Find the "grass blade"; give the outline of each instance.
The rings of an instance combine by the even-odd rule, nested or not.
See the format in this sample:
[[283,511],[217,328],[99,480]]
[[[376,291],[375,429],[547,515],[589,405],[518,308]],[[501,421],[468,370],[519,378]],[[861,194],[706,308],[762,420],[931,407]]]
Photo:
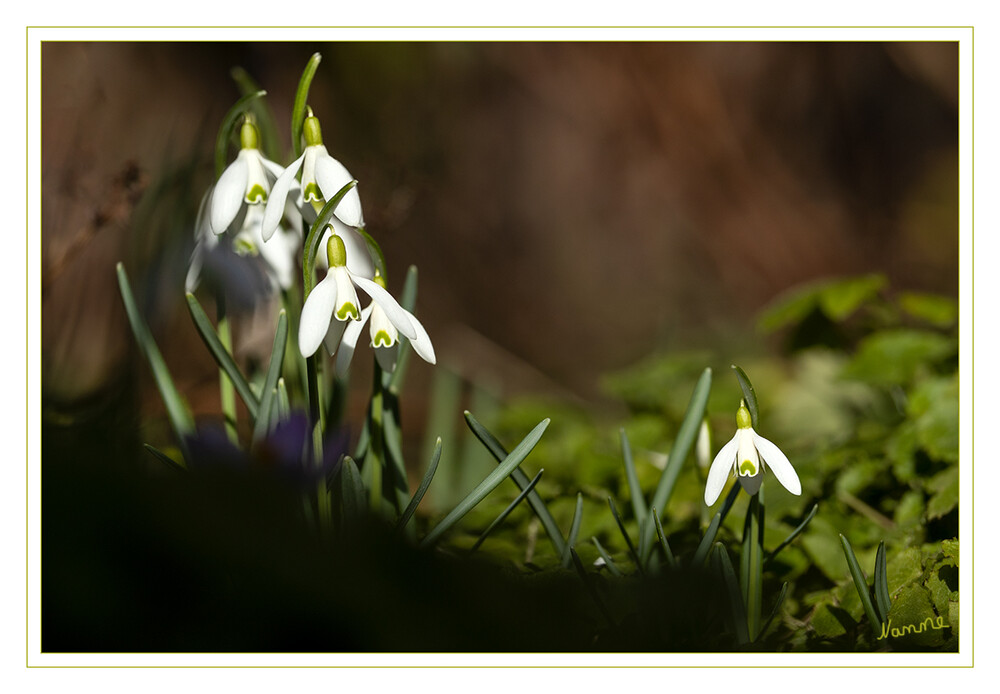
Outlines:
[[360,471],[352,458],[345,456],[342,461],[339,473],[339,485],[334,484],[334,494],[338,502],[342,527],[350,525],[364,514],[367,509],[367,494],[363,484]]
[[501,524],[509,515],[523,500],[537,484],[541,478],[544,470],[539,470],[538,474],[533,478],[529,484],[505,509],[482,533],[469,552],[474,552],[497,526]]
[[621,533],[625,540],[632,558],[640,572],[643,573],[643,567],[639,559],[638,553],[627,531],[615,505],[613,498],[609,496],[607,500],[612,513]]
[[119,262],[116,267],[119,286],[128,319],[134,335],[151,368],[155,382],[167,411],[168,417],[182,450],[187,458],[186,438],[195,432],[194,422],[189,409],[176,387],[159,350],[135,302],[124,266]]
[[596,537],[591,537],[592,540],[609,571],[611,573],[615,576],[619,577],[623,576],[623,572],[618,567]]
[[876,607],[879,613],[881,619],[880,623],[887,623],[891,606],[891,601],[887,583],[887,572],[885,542],[881,541],[878,547],[876,555],[875,569],[873,578],[874,590],[876,601]]
[[754,429],[758,429],[758,404],[755,391],[751,382],[743,369],[736,365],[730,366],[734,371],[744,396],[744,400],[751,417],[751,424]]
[[594,586],[590,576],[587,573],[575,549],[571,547],[569,551],[574,567],[584,583],[588,593],[594,601],[611,628],[615,628],[615,623],[610,612]]
[[215,176],[216,180],[221,176],[226,166],[228,147],[231,135],[238,119],[250,102],[265,95],[267,91],[259,90],[253,93],[247,94],[236,101],[223,118],[217,136],[215,152]]
[[311,56],[303,72],[294,97],[291,121],[291,128],[292,144],[295,160],[299,157],[303,151],[301,140],[306,112],[309,89],[321,59],[321,55],[317,52]]
[[709,554],[721,523],[721,511],[714,516],[699,545],[692,560],[692,566],[698,566],[704,563]]
[[437,441],[427,470],[418,488],[397,522],[396,529],[400,530],[405,527],[416,510],[433,479],[441,458],[442,450],[442,441],[440,436]]
[[870,598],[868,583],[854,553],[851,544],[843,534],[840,534],[841,541],[851,574],[866,614],[870,622],[871,627],[873,631],[877,631],[881,625],[881,621]]
[[798,535],[802,533],[816,514],[818,510],[818,503],[814,505],[803,521],[767,556],[764,563],[765,565],[773,559],[778,553],[792,542]]
[[672,552],[664,532],[659,518],[654,508],[652,511],[652,518],[655,525],[656,534],[667,561],[671,568],[677,568],[677,561]]
[[[558,556],[562,557],[566,547],[566,543],[559,528],[544,502],[535,490],[529,494],[527,501],[539,519],[549,538]],[[499,463],[506,458],[507,452],[499,441],[467,410],[464,414],[469,427],[476,436],[490,452]],[[523,490],[529,481],[527,475],[519,469],[515,469],[510,476],[516,485]]]
[[747,618],[740,590],[733,567],[727,552],[721,543],[715,543],[712,555],[712,562],[721,575],[726,587],[731,609],[731,615],[738,642],[743,646],[750,641],[747,629]]
[[158,449],[148,444],[143,443],[143,446],[152,456],[165,464],[171,469],[177,471],[186,471],[187,469],[185,465],[176,461]]
[[761,628],[759,633],[759,637],[765,634],[778,613],[783,602],[786,596],[788,586],[788,582],[784,582],[773,607],[767,619]]
[[[582,516],[583,500],[582,493],[578,493],[577,497],[575,510],[567,542],[567,547],[575,545],[578,535]],[[571,561],[571,558],[568,552],[565,552],[562,558],[562,568],[568,568]]]
[[762,490],[756,495],[752,496],[748,507],[744,525],[741,559],[741,574],[744,603],[747,613],[747,627],[750,640],[755,641],[759,633],[762,596],[762,569],[764,520],[765,512],[761,498]]
[[421,546],[429,546],[463,517],[516,469],[533,449],[549,424],[550,420],[546,418],[539,423],[514,449],[500,464],[497,469],[492,472],[436,526],[428,534],[421,542]]
[[[711,369],[706,367],[694,389],[684,418],[668,457],[668,462],[661,476],[650,505],[663,511],[671,495],[681,468],[696,437],[704,415],[711,386]],[[647,559],[652,547],[653,526],[647,524],[640,540],[641,556],[643,560]]]
[[620,437],[626,474],[634,515],[640,528],[645,524],[648,512],[638,479],[635,467],[630,444],[624,428],[620,428]]
[[281,373],[287,341],[288,325],[286,311],[282,308],[279,312],[277,326],[273,342],[271,357],[265,379],[260,406],[254,427],[252,440],[256,443],[263,439],[268,433],[271,422],[271,409],[275,405],[277,384]]
[[206,314],[193,294],[187,293],[186,297],[191,315],[195,325],[205,344],[219,366],[227,375],[246,406],[249,413],[256,420],[259,408],[259,402],[235,362],[232,356],[222,343]]

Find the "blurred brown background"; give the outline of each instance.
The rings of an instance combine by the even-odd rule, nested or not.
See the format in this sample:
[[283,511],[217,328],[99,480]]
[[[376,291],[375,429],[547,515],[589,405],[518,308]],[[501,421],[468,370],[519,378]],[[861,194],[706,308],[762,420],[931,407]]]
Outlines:
[[[660,350],[710,344],[752,334],[755,312],[788,287],[817,277],[880,271],[897,287],[958,294],[958,45],[946,43],[368,43],[327,44],[245,43],[45,43],[42,50],[43,98],[43,390],[49,414],[77,414],[140,380],[150,392],[147,369],[137,360],[115,280],[114,264],[124,259],[144,311],[180,387],[201,414],[217,408],[217,372],[190,323],[182,293],[197,204],[213,176],[213,146],[220,118],[239,96],[229,69],[242,65],[267,92],[287,152],[291,103],[301,70],[316,50],[324,56],[309,96],[329,149],[358,178],[367,224],[388,256],[390,290],[398,292],[408,264],[420,267],[419,316],[433,338],[441,366],[501,385],[502,392],[546,391],[594,399],[600,375]],[[427,386],[431,369],[413,364],[413,387]],[[251,345],[248,321],[236,333]],[[152,391],[143,407],[157,408]]]

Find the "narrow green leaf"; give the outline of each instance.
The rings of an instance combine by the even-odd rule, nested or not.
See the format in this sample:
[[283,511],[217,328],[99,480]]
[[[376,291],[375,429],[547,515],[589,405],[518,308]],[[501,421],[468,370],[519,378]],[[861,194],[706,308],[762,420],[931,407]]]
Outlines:
[[279,312],[275,336],[273,341],[271,357],[265,379],[259,412],[255,422],[253,433],[253,441],[258,442],[267,436],[271,421],[271,410],[275,403],[275,394],[283,363],[288,330],[288,322],[285,310],[281,308]]
[[167,465],[172,470],[186,471],[187,469],[185,465],[181,462],[176,461],[163,452],[148,444],[144,443],[143,446],[153,457]]
[[[559,528],[544,502],[535,490],[528,495],[528,502],[542,524],[558,556],[562,557],[566,544]],[[465,411],[464,415],[470,429],[491,453],[498,462],[503,461],[508,454],[502,445],[469,411]],[[529,481],[527,475],[519,469],[515,469],[510,476],[516,485],[523,490]]]
[[725,584],[731,610],[731,618],[738,642],[743,646],[751,641],[747,629],[747,619],[746,612],[734,570],[727,551],[721,543],[715,543],[712,553],[712,564],[721,575]]
[[872,603],[869,591],[869,587],[866,579],[854,553],[851,544],[844,535],[839,535],[854,583],[873,631],[878,631],[881,625],[881,621]]
[[755,641],[759,633],[762,597],[762,580],[764,516],[764,506],[761,502],[762,489],[757,494],[751,497],[745,518],[741,558],[741,574],[744,603],[747,613],[747,629],[750,640]]
[[248,383],[240,371],[232,356],[219,339],[208,317],[193,294],[187,293],[186,297],[191,315],[195,325],[206,346],[219,366],[227,375],[246,406],[252,418],[256,419],[258,415],[259,405],[258,399],[253,393]]
[[876,601],[876,605],[880,618],[880,623],[886,623],[888,620],[891,603],[887,580],[887,564],[886,557],[885,542],[881,541],[877,549],[874,574],[873,576],[874,590]]
[[623,572],[618,567],[596,537],[591,537],[592,541],[596,547],[600,555],[603,559],[610,573],[619,577],[623,576]]
[[124,266],[119,262],[116,267],[119,286],[128,319],[134,335],[151,368],[156,385],[166,408],[169,420],[183,452],[187,458],[186,438],[194,433],[195,427],[189,408],[176,388],[167,366],[135,302]]
[[367,511],[367,494],[363,484],[361,474],[355,462],[352,458],[345,456],[342,461],[339,473],[339,486],[335,484],[335,495],[338,501],[342,522],[348,526],[362,516]]
[[315,221],[311,226],[304,244],[303,279],[303,302],[307,298],[315,284],[315,267],[317,254],[324,235],[324,231],[334,214],[335,209],[345,195],[357,185],[357,180],[352,180],[346,184],[332,197],[328,201],[320,211]]
[[698,547],[692,560],[692,566],[699,566],[703,564],[710,552],[721,522],[721,513],[716,513],[709,525]]
[[[650,505],[658,509],[665,510],[681,468],[696,437],[704,414],[711,386],[711,369],[706,367],[694,389],[684,418],[668,457],[668,462],[661,476]],[[647,524],[640,540],[641,556],[643,560],[647,559],[652,547],[653,526]]]
[[437,441],[427,470],[418,488],[397,522],[396,529],[400,530],[405,527],[416,510],[433,479],[439,463],[442,451],[442,441],[440,436]]
[[[582,517],[583,499],[582,493],[578,493],[573,517],[567,542],[567,546],[575,546],[579,530]],[[568,551],[562,556],[562,564],[563,568],[568,568],[571,560]]]
[[765,565],[777,556],[779,552],[790,544],[797,536],[803,532],[810,522],[815,516],[818,510],[818,503],[814,505],[803,521],[767,556],[764,563]]
[[756,394],[752,384],[745,372],[742,368],[736,365],[730,365],[734,371],[744,396],[744,400],[750,413],[752,426],[754,429],[758,429],[758,404]]
[[541,478],[544,470],[539,470],[538,474],[530,481],[528,486],[501,512],[482,533],[469,551],[474,552],[490,534],[493,530],[503,522],[509,515],[526,497],[537,484]]
[[741,491],[742,487],[739,483],[734,483],[726,499],[720,512],[721,519],[723,522],[734,505],[736,499]]
[[570,552],[574,567],[584,583],[589,595],[594,601],[600,611],[611,628],[615,628],[615,622],[609,610],[597,591],[590,577],[587,573],[575,549],[571,547]]
[[[257,119],[257,125],[261,135],[262,145],[261,150],[267,158],[276,161],[283,158],[277,148],[279,139],[273,113],[264,99],[251,104],[252,110]],[[244,96],[262,91],[259,86],[246,70],[236,65],[229,73]]]
[[252,101],[265,95],[266,91],[261,90],[245,95],[236,101],[223,118],[217,136],[215,152],[215,176],[216,180],[220,177],[226,167],[227,156],[230,139],[238,119]]
[[383,277],[387,277],[387,268],[384,254],[376,240],[366,232],[366,230],[362,227],[356,229],[366,242],[367,246],[376,268]]
[[620,435],[624,464],[634,515],[640,528],[645,524],[648,512],[638,479],[630,444],[625,429],[621,427]]
[[607,500],[613,516],[623,537],[624,537],[630,553],[640,573],[643,573],[643,567],[639,559],[638,553],[627,531],[615,505],[613,498],[609,496]]
[[277,399],[279,420],[283,420],[288,418],[290,414],[290,403],[288,394],[285,383],[284,378],[279,378],[277,390],[278,400]]
[[303,150],[301,141],[306,111],[309,90],[322,56],[317,52],[310,57],[300,79],[294,98],[291,121],[291,131],[294,159],[298,159]]
[[778,613],[787,593],[788,581],[784,582],[773,607],[767,619],[764,623],[760,630],[759,635],[765,634]]
[[500,464],[497,469],[492,472],[436,526],[431,530],[421,543],[421,546],[429,546],[463,517],[516,469],[523,461],[535,446],[549,424],[550,420],[546,418],[539,423],[514,449]]
[[654,508],[652,511],[652,518],[655,525],[656,534],[667,561],[671,568],[677,568],[678,564],[672,552],[663,530],[661,522]]

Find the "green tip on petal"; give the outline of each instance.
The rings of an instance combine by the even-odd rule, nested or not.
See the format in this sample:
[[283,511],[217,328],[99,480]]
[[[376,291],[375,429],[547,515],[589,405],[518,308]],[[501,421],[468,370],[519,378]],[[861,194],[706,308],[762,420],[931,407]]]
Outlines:
[[322,194],[318,186],[315,182],[310,182],[305,185],[304,192],[304,201],[308,203],[317,202],[322,202],[323,199]]
[[346,248],[343,239],[334,234],[329,237],[327,245],[327,251],[329,266],[331,268],[346,266]]
[[738,428],[743,429],[752,428],[752,422],[750,414],[743,401],[741,399],[741,405],[737,412],[736,419]]
[[360,313],[358,307],[351,302],[346,302],[337,310],[336,315],[337,319],[341,321],[352,320],[360,320]]
[[745,475],[752,476],[756,474],[757,470],[756,466],[749,460],[745,460],[740,463],[739,469],[740,475]]
[[254,204],[265,203],[267,199],[267,193],[263,187],[259,184],[254,184],[246,194],[245,201],[250,204]]
[[387,331],[383,330],[379,330],[375,335],[373,339],[373,347],[391,347],[393,344],[393,340]]
[[321,130],[319,120],[313,116],[310,108],[303,125],[303,133],[305,140],[306,146],[315,146],[323,144]]
[[259,149],[259,131],[248,115],[242,125],[240,133],[240,143],[242,149]]

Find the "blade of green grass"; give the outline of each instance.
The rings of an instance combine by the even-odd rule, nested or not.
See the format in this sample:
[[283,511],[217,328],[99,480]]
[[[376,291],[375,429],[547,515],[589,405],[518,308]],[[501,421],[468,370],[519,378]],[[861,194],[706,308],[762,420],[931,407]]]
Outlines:
[[759,633],[761,636],[765,634],[778,613],[783,602],[786,596],[788,586],[788,582],[784,582],[773,607],[767,619],[764,623]]
[[881,541],[879,544],[876,555],[875,569],[873,577],[874,590],[876,601],[876,607],[879,613],[880,619],[883,624],[888,621],[891,602],[887,581],[887,572],[885,542]]
[[437,440],[428,468],[418,488],[407,506],[401,515],[396,526],[397,531],[403,529],[407,524],[417,508],[433,479],[441,458],[442,450],[442,441],[440,437]]
[[623,572],[618,567],[596,537],[591,537],[592,541],[603,559],[610,573],[619,577],[623,576]]
[[815,516],[818,510],[818,503],[814,505],[803,521],[770,553],[767,556],[764,563],[766,565],[783,549],[789,545],[797,536],[803,532],[810,522]]
[[751,424],[754,429],[758,429],[758,404],[756,394],[752,384],[745,372],[742,368],[736,365],[730,366],[734,371],[744,396],[744,400],[751,417]]
[[[559,528],[544,502],[535,490],[526,498],[529,504],[539,519],[559,557],[563,555],[566,543]],[[506,458],[507,452],[499,442],[468,410],[464,414],[468,425],[471,430],[490,452],[499,463]],[[530,480],[522,470],[515,469],[510,477],[519,488],[523,490]]]
[[194,323],[203,341],[219,366],[227,375],[246,406],[252,418],[257,419],[259,408],[259,402],[235,362],[232,356],[222,343],[206,314],[193,294],[187,293],[186,297],[190,313]]
[[174,460],[166,454],[153,446],[144,443],[143,446],[153,457],[167,465],[171,470],[186,471],[187,467],[183,464]]
[[719,528],[722,518],[721,513],[716,513],[709,525],[698,547],[692,560],[692,566],[696,567],[702,565],[707,558],[711,549]]
[[627,531],[615,505],[613,498],[609,496],[607,499],[610,509],[621,533],[625,540],[631,556],[641,574],[645,572],[639,558],[638,553]]
[[168,417],[183,452],[187,458],[186,438],[194,433],[195,427],[189,408],[176,388],[167,366],[135,302],[124,266],[119,262],[116,267],[119,286],[128,319],[134,335],[151,368],[156,385],[166,408]]
[[731,615],[738,642],[742,645],[748,644],[750,640],[747,630],[747,619],[738,582],[727,551],[721,543],[715,543],[712,553],[712,562],[721,575],[726,587],[731,609]]
[[745,520],[741,556],[741,574],[744,603],[747,613],[747,629],[750,640],[754,642],[759,634],[762,596],[762,561],[763,551],[762,547],[765,511],[761,498],[764,490],[762,488],[757,494],[751,497]]
[[[576,503],[574,514],[571,524],[569,535],[567,542],[567,547],[575,545],[579,531],[581,521],[582,517],[583,499],[582,493],[578,493]],[[565,552],[562,558],[562,568],[568,568],[571,560],[568,552]]]
[[298,158],[303,152],[301,141],[306,112],[309,88],[314,77],[322,56],[317,52],[311,56],[302,74],[294,97],[291,121],[291,131],[294,160]]
[[288,322],[285,310],[281,309],[278,315],[278,321],[272,347],[271,357],[264,383],[260,407],[255,422],[252,439],[255,443],[260,441],[267,435],[271,422],[271,408],[276,405],[274,397],[281,372],[284,359],[285,347],[287,343]]
[[337,498],[341,518],[344,525],[349,525],[362,516],[367,509],[367,494],[362,481],[361,474],[355,462],[352,458],[345,456],[340,467],[340,483],[339,488],[335,483],[335,494]]
[[648,512],[638,479],[635,467],[630,444],[625,429],[620,428],[620,438],[627,481],[634,515],[640,528],[645,524]]
[[251,101],[266,95],[266,91],[260,90],[253,93],[244,95],[236,101],[223,118],[217,136],[215,152],[215,177],[217,181],[225,169],[230,138],[238,118]]
[[445,532],[462,518],[516,469],[533,449],[549,424],[550,420],[546,418],[539,423],[514,449],[501,463],[496,470],[492,472],[436,526],[425,537],[420,544],[425,547],[431,545]]
[[316,258],[319,251],[319,246],[323,238],[325,229],[333,216],[336,208],[345,195],[357,185],[357,180],[352,180],[346,184],[334,195],[330,198],[320,211],[316,219],[311,226],[304,243],[303,280],[303,303],[314,287]]
[[542,468],[525,489],[500,513],[483,532],[469,551],[474,552],[490,534],[493,530],[503,522],[509,515],[524,499],[537,484],[541,478],[544,471]]
[[[668,457],[668,461],[661,476],[651,502],[650,506],[664,511],[669,500],[681,468],[696,437],[704,415],[711,386],[712,371],[707,367],[703,372],[693,391],[682,423]],[[640,540],[641,559],[646,560],[652,548],[653,526],[647,524]]]
[[869,595],[869,588],[866,579],[854,553],[851,544],[843,534],[839,534],[852,578],[873,631],[878,631],[881,625],[881,621]]
[[672,552],[663,530],[661,522],[654,508],[651,512],[653,521],[655,525],[656,534],[669,566],[672,568],[677,568],[677,561]]

